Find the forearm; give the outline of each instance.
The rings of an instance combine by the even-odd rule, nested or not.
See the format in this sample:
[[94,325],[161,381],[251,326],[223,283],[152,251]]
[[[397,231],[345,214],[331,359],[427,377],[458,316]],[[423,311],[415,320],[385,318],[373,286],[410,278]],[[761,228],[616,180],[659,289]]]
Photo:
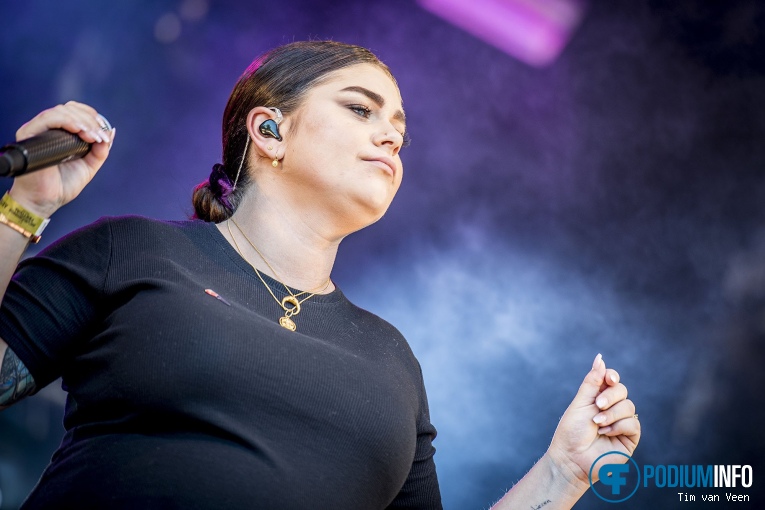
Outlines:
[[[35,388],[35,383],[28,370],[4,341],[0,337],[0,410],[14,403],[33,392]],[[18,232],[4,224],[0,224],[0,303],[4,296],[11,278],[14,273],[20,259],[29,242],[27,238]]]
[[570,472],[566,472],[565,468],[558,465],[550,458],[549,454],[545,454],[519,482],[499,501],[490,510],[540,509],[551,510],[570,509],[581,497],[589,486],[576,478]]
[[24,364],[8,346],[0,338],[0,410],[4,409],[27,396],[33,393],[36,389],[36,384],[33,378]]
[[29,242],[27,238],[6,225],[0,224],[0,302],[4,295],[11,278],[21,257]]
[[[0,248],[0,302],[4,296],[11,278],[25,249],[31,241],[38,242],[39,234],[47,223],[46,218],[50,218],[57,208],[54,201],[51,205],[41,206],[28,198],[29,193],[19,192],[15,189],[19,181],[15,179],[13,188],[0,198]],[[26,179],[26,175],[18,179]]]

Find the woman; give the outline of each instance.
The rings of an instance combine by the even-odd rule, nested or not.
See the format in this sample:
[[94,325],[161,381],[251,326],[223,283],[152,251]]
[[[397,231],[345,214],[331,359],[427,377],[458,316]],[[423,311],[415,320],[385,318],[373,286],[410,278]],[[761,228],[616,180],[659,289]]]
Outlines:
[[[334,42],[299,42],[277,48],[250,66],[234,88],[223,117],[223,161],[193,193],[197,221],[163,222],[136,217],[103,219],[70,235],[20,266],[5,295],[0,317],[3,396],[0,405],[7,406],[61,376],[68,396],[65,420],[66,436],[24,507],[129,508],[441,508],[431,440],[435,437],[419,366],[402,335],[385,321],[351,304],[329,278],[339,243],[345,236],[380,219],[401,184],[403,170],[399,154],[406,136],[401,97],[391,71],[366,49]],[[589,486],[588,472],[594,459],[613,449],[630,455],[639,441],[640,428],[626,389],[598,356],[559,426],[548,452],[495,507],[544,506],[569,509]],[[94,147],[85,158],[16,178],[10,193],[15,209],[24,211],[32,227],[7,223],[0,231],[2,261],[18,260],[39,223],[77,195],[105,161],[114,138],[89,106],[69,102],[42,113],[18,130],[18,140],[58,127],[78,134]],[[16,265],[5,263],[2,284],[6,285]]]

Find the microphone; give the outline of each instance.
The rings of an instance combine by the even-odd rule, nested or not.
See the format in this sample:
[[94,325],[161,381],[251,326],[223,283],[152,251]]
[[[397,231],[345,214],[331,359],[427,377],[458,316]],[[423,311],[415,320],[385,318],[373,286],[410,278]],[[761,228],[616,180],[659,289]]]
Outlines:
[[[0,177],[14,177],[69,161],[75,159],[84,157],[91,149],[91,144],[83,140],[76,134],[60,129],[53,129],[30,138],[6,145],[0,149]],[[107,130],[111,130],[112,126],[104,117],[99,115]]]

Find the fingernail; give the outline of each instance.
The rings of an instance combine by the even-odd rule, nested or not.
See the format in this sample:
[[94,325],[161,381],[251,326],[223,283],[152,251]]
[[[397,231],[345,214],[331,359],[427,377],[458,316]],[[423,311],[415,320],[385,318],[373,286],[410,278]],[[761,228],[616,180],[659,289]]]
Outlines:
[[599,366],[599,362],[602,358],[602,354],[598,353],[593,363],[592,368],[594,369],[598,367]]
[[612,374],[609,375],[609,379],[610,378],[612,382],[617,383],[618,383],[618,379],[617,375],[612,373]]
[[103,141],[110,143],[110,138],[108,134],[108,132],[105,132],[100,135],[102,137]]
[[598,430],[598,434],[603,435],[604,435],[611,431],[612,429],[611,425],[606,427],[601,428]]
[[593,418],[593,422],[597,424],[598,424],[602,423],[606,421],[606,416],[603,414],[598,414]]
[[596,401],[596,403],[597,407],[601,409],[605,407],[607,404],[607,399],[604,397],[599,397]]
[[89,134],[99,143],[103,141],[101,137],[98,132],[93,131],[89,131]]

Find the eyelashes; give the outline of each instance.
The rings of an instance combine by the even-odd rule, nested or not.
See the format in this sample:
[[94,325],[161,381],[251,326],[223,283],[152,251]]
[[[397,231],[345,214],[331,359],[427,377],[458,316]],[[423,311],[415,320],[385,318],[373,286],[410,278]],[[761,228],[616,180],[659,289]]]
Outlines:
[[[363,118],[368,119],[371,117],[372,111],[370,108],[364,105],[356,104],[350,105],[347,108]],[[411,143],[411,139],[407,131],[400,133],[403,139],[402,147],[408,147]]]
[[347,107],[355,113],[360,116],[368,119],[371,115],[372,111],[371,109],[363,105],[351,105]]

